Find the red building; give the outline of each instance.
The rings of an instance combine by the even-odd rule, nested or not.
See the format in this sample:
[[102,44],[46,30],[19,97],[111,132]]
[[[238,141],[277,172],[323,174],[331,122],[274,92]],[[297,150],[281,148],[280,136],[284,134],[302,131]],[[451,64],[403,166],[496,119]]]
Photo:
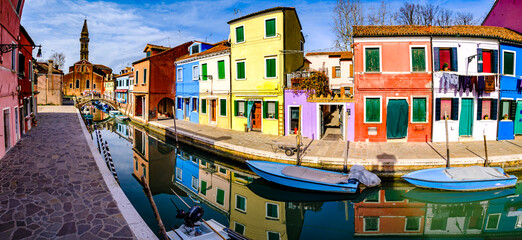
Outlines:
[[431,45],[429,36],[408,36],[408,26],[359,26],[354,28],[354,54],[355,80],[354,84],[356,105],[355,134],[355,141],[384,142],[394,140],[413,142],[431,141],[431,118],[432,80]]
[[34,76],[32,56],[32,51],[35,44],[26,31],[21,25],[20,28],[20,39],[18,53],[18,86],[19,84],[18,93],[19,105],[20,127],[20,132],[24,134],[33,127],[35,123],[34,121],[36,113],[36,102],[34,97],[33,86]]
[[0,118],[0,158],[4,156],[7,151],[17,142],[20,137],[20,122],[18,98],[18,74],[19,67],[18,61],[19,55],[20,23],[24,0],[0,0],[0,81],[0,111],[1,109]]

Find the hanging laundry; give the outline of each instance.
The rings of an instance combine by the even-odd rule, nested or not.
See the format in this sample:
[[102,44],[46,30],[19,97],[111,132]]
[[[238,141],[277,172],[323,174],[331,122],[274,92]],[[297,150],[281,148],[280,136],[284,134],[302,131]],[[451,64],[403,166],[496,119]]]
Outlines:
[[450,73],[450,85],[454,86],[454,87],[458,86],[459,82],[459,79],[458,75],[452,73],[451,75]]
[[477,86],[477,92],[479,97],[482,96],[485,89],[485,80],[484,76],[480,76],[478,77]]
[[457,90],[460,91],[462,89],[464,93],[468,88],[469,88],[471,92],[471,80],[469,76],[459,76],[459,86]]
[[471,93],[474,89],[476,92],[477,88],[477,76],[473,76],[469,78],[471,78],[471,86],[470,91]]
[[441,83],[441,87],[445,89],[448,89],[449,88],[450,74],[448,73],[444,73],[442,74]]
[[486,76],[485,79],[485,93],[495,92],[495,76]]

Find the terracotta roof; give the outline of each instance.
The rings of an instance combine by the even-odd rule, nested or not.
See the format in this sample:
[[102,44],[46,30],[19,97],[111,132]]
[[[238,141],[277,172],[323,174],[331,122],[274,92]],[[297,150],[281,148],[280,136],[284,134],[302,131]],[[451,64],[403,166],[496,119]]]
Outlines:
[[95,67],[102,70],[112,70],[111,68],[101,64],[94,64]]
[[402,25],[397,25],[395,26],[354,26],[354,37],[378,37],[401,36],[459,36],[479,37],[492,38],[500,38],[509,41],[522,42],[522,36],[516,32],[502,27],[485,26],[463,25],[445,27],[437,26]]
[[230,42],[227,41],[229,40],[224,40],[214,44],[209,44],[215,46],[207,50],[196,54],[190,55],[188,54],[178,58],[176,61],[187,59],[199,56],[203,56],[205,55],[230,49]]
[[171,49],[172,48],[158,45],[151,44],[147,44],[143,51],[143,52],[147,52],[145,51],[149,48],[154,49],[163,50],[163,51]]
[[273,11],[282,10],[291,10],[295,11],[295,8],[291,7],[275,7],[273,8],[265,9],[260,11],[249,14],[229,21],[228,20],[227,24],[230,24],[237,21],[247,18],[264,13]]
[[306,56],[326,55],[333,56],[338,56],[343,60],[348,60],[352,59],[353,55],[352,52],[348,51],[338,51],[336,52],[310,52],[305,55]]

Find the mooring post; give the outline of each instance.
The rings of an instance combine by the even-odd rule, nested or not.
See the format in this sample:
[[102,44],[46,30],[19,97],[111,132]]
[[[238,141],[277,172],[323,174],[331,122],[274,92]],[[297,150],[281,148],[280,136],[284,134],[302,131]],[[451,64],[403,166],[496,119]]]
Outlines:
[[180,146],[178,144],[177,126],[176,125],[176,111],[175,106],[172,106],[173,115],[174,127],[174,132],[176,143],[176,147]]
[[488,158],[487,148],[487,144],[486,135],[484,134],[483,136],[484,140],[485,156],[485,158],[484,167],[488,167],[489,163]]

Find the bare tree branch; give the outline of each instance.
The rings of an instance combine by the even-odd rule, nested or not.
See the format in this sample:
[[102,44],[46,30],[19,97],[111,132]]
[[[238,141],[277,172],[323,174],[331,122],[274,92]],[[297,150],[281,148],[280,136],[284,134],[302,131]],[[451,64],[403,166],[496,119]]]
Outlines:
[[364,17],[363,12],[362,5],[359,0],[339,0],[334,8],[334,24],[333,29],[336,35],[335,47],[342,51],[349,51],[353,42],[353,26],[362,25],[364,21]]
[[384,0],[383,0],[380,5],[379,9],[375,9],[375,7],[371,6],[368,15],[368,24],[371,25],[386,25],[386,21],[387,17],[389,14],[387,10],[387,5]]
[[456,15],[454,22],[455,22],[455,25],[474,25],[475,23],[473,13],[469,12],[458,12]]
[[398,14],[398,21],[400,24],[407,25],[419,25],[420,23],[419,5],[415,4],[416,3],[410,4],[412,3],[405,2],[402,7],[400,7]]
[[436,23],[436,25],[441,26],[449,26],[453,25],[453,12],[450,10],[442,8],[437,16]]
[[50,57],[49,59],[54,61],[54,65],[56,65],[59,69],[63,69],[65,62],[65,57],[64,53],[60,52],[61,53],[54,52]]
[[420,21],[420,25],[430,26],[435,24],[435,21],[436,17],[439,13],[440,9],[438,5],[428,4],[424,4],[426,5],[418,5],[419,15]]

